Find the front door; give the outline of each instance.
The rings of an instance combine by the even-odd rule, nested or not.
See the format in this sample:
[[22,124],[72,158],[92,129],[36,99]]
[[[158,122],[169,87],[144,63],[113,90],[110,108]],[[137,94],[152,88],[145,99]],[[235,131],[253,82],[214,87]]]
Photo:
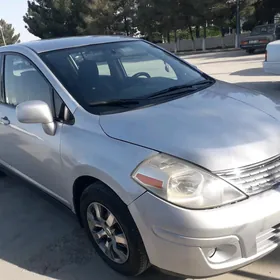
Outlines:
[[23,124],[18,121],[16,115],[16,106],[24,101],[39,100],[46,102],[54,113],[53,92],[52,87],[35,66],[24,56],[17,54],[7,54],[4,59],[3,98],[0,108],[0,157],[2,164],[6,165],[24,177],[26,177],[38,185],[59,198],[63,198],[63,193],[60,187],[61,175],[60,140],[62,124],[58,122],[56,134],[53,136],[47,135],[44,131],[41,124]]

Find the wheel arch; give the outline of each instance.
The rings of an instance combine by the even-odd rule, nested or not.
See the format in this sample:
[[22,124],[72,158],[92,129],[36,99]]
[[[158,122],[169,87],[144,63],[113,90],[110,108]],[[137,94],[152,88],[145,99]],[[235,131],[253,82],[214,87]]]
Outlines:
[[86,188],[93,184],[97,182],[104,184],[104,188],[105,187],[109,188],[112,192],[124,202],[124,200],[115,192],[113,188],[103,181],[93,176],[87,175],[81,175],[83,176],[79,176],[74,182],[73,187],[73,204],[75,212],[76,215],[81,226],[83,227],[80,214],[80,200],[82,195]]
[[118,197],[127,205],[128,205],[143,193],[145,190],[141,187],[129,177],[124,179],[123,176],[115,179],[106,173],[101,170],[96,169],[88,166],[84,166],[79,168],[79,172],[75,172],[76,176],[74,177],[72,191],[72,198],[73,208],[78,219],[81,224],[80,209],[80,199],[82,194],[87,187],[96,182],[101,182],[112,191]]
[[73,188],[73,204],[75,213],[81,226],[83,227],[83,226],[80,213],[80,199],[85,189],[90,185],[100,180],[91,176],[80,176],[74,181]]

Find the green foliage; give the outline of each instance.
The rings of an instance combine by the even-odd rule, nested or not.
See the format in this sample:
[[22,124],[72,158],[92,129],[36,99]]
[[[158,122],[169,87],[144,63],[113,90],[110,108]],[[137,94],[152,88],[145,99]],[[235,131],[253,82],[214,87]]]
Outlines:
[[28,1],[28,9],[26,14],[24,17],[24,21],[27,25],[28,31],[38,37],[42,38],[42,39],[58,37],[62,37],[79,35],[84,33],[86,26],[84,19],[84,15],[88,14],[88,12],[86,4],[86,0],[37,0],[33,1]]
[[136,9],[135,0],[113,0],[115,1],[107,0],[91,0],[93,1],[88,1],[87,5],[88,11],[88,15],[84,18],[87,25],[86,32],[90,34],[121,34],[130,35],[134,33],[134,29],[133,24],[135,21]]
[[280,13],[280,1],[276,0],[243,0],[243,8],[241,12],[242,15],[245,20],[245,22],[243,26],[244,30],[252,30],[254,26],[261,24],[272,23],[273,23],[275,15],[279,13]]
[[[140,30],[147,39],[153,41],[159,41],[163,39],[167,41],[174,40],[177,38],[194,38],[195,34],[201,36],[211,36],[224,35],[229,28],[235,28],[236,24],[236,16],[237,0],[36,0],[32,1],[28,1],[28,10],[24,18],[28,30],[36,36],[43,38],[48,38],[81,35],[86,34],[120,34],[130,36],[134,34],[136,30]],[[273,21],[276,14],[280,12],[280,0],[240,0],[241,19],[245,22],[244,29],[249,30],[257,24],[269,22]]]
[[[2,30],[2,32],[0,32],[0,46],[6,45],[4,43],[4,39],[7,46],[8,45],[18,43],[20,42],[19,37],[20,39],[20,34],[15,34],[15,31],[12,25],[13,24],[8,24],[5,20],[1,19],[0,20],[0,27]],[[3,35],[2,37],[2,33],[3,31]]]
[[136,1],[134,0],[115,0],[111,3],[113,3],[114,15],[115,22],[114,27],[115,25],[115,30],[118,32],[124,33],[125,35],[129,35],[133,34],[135,30],[134,29],[133,23],[135,22],[136,16]]
[[84,18],[85,18],[85,22],[87,26],[86,31],[86,33],[91,34],[113,34],[114,30],[113,26],[114,24],[114,10],[112,2],[108,0],[96,0],[94,1],[89,1],[89,3],[87,3],[88,13]]

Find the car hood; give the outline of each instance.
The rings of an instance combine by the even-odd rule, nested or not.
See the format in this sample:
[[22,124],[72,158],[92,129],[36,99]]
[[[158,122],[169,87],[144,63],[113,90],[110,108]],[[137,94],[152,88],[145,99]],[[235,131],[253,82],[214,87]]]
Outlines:
[[116,114],[100,116],[100,124],[107,135],[111,137],[175,156],[202,166],[212,171],[216,171],[235,168],[252,164],[265,160],[280,153],[280,112],[276,109],[276,104],[262,94],[222,82],[216,82],[213,86],[191,95],[158,105]]

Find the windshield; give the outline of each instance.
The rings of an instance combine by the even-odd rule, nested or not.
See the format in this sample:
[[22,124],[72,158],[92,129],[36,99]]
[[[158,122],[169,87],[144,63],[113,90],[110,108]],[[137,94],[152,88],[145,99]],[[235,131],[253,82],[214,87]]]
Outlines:
[[107,44],[93,45],[82,47],[66,49],[41,54],[41,57],[73,97],[87,110],[93,112],[93,108],[89,105],[112,100],[139,99],[143,100],[157,93],[173,87],[180,86],[187,84],[198,83],[207,79],[202,74],[165,52],[143,41],[129,41]]
[[273,34],[275,29],[275,26],[273,25],[268,25],[264,26],[258,26],[253,29],[251,35],[255,35],[268,34]]

